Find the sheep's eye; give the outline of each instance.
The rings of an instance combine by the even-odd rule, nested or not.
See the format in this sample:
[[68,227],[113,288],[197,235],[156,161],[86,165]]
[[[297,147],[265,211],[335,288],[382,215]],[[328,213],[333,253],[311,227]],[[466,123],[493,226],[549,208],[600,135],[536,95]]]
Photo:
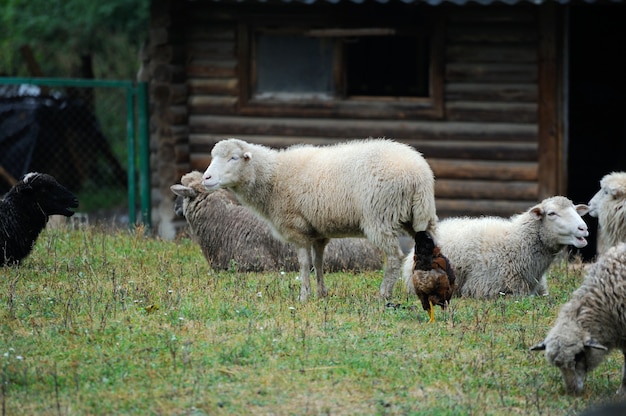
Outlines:
[[547,213],[548,216],[553,217],[559,215],[556,212],[552,211],[551,211]]
[[230,161],[237,161],[239,158],[240,157],[236,155],[232,155],[230,159]]

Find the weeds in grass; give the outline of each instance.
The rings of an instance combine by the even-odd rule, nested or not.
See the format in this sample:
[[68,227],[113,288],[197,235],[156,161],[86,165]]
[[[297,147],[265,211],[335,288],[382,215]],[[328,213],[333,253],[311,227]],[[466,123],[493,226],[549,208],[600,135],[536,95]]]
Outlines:
[[547,365],[542,355],[529,352],[528,347],[544,337],[561,305],[580,281],[582,268],[562,261],[552,268],[549,276],[550,296],[522,298],[506,296],[488,301],[454,298],[446,312],[438,311],[437,322],[430,324],[417,299],[406,296],[399,284],[394,295],[403,307],[389,308],[376,296],[383,273],[328,273],[329,298],[299,303],[299,283],[291,273],[241,273],[234,267],[221,273],[209,269],[196,245],[187,240],[171,242],[146,237],[143,230],[110,232],[90,226],[83,230],[45,230],[31,255],[21,266],[0,268],[1,381],[2,414],[304,414],[457,415],[488,414],[573,414],[593,403],[611,399],[620,377],[619,357],[613,355],[589,377],[584,395],[575,399],[564,394],[558,370]]

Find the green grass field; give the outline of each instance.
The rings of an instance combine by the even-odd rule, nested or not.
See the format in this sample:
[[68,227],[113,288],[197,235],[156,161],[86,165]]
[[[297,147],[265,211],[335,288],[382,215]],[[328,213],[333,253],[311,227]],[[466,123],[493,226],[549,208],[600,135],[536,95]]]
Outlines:
[[529,352],[528,348],[544,338],[560,307],[581,280],[580,268],[562,261],[550,271],[548,297],[515,298],[507,297],[489,301],[455,299],[447,312],[436,311],[436,322],[430,324],[416,297],[407,297],[401,284],[396,285],[394,301],[402,306],[392,310],[376,297],[383,272],[327,274],[327,284],[331,294],[327,299],[298,303],[299,284],[294,273],[243,274],[235,271],[217,272],[209,269],[196,244],[186,239],[170,242],[144,236],[143,230],[106,232],[94,226],[78,232],[69,229],[45,230],[30,257],[21,266],[0,268],[1,392],[2,415],[90,415],[103,414],[176,415],[266,414],[271,415],[410,415],[573,415],[596,403],[612,400],[621,378],[622,355],[614,351],[606,362],[589,375],[582,397],[566,396],[558,369],[548,366],[542,353]]

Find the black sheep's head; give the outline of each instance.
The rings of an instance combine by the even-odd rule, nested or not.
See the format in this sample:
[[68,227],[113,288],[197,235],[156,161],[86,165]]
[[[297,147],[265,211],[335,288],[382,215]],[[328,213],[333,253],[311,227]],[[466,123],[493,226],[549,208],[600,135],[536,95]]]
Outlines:
[[28,173],[15,185],[11,192],[29,197],[33,204],[39,207],[46,216],[55,215],[62,215],[70,218],[74,213],[70,208],[77,208],[79,204],[77,197],[70,191],[62,185],[58,183],[53,176],[43,173]]

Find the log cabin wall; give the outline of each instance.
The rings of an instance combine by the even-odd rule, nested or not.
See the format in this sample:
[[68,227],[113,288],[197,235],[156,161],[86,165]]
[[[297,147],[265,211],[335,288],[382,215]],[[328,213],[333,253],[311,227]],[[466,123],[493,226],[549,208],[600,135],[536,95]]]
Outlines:
[[174,211],[174,198],[169,186],[179,181],[182,175],[190,170],[189,157],[189,149],[188,110],[187,106],[188,90],[185,72],[185,59],[186,55],[184,31],[186,16],[184,3],[173,0],[156,0],[151,3],[151,20],[148,39],[140,53],[141,65],[138,75],[138,80],[148,82],[150,107],[150,149],[152,217],[155,228],[160,236],[166,238],[174,238],[185,225],[184,219],[176,218]]
[[[542,6],[437,6],[443,28],[441,73],[432,75],[442,77],[442,109],[439,117],[420,116],[367,118],[331,112],[313,117],[291,113],[247,111],[243,101],[248,93],[241,81],[246,64],[238,52],[242,42],[239,15],[245,12],[248,3],[234,6],[211,2],[186,2],[186,19],[184,27],[188,124],[188,142],[178,146],[175,160],[178,166],[203,171],[210,162],[210,152],[214,144],[223,138],[234,137],[275,147],[282,147],[296,143],[326,144],[352,138],[385,137],[408,143],[423,153],[432,167],[436,177],[436,195],[439,218],[455,215],[508,215],[522,211],[557,189],[553,181],[542,187],[541,168],[541,159],[539,155],[540,140],[539,115],[540,95],[538,87],[543,72],[539,61],[542,35],[540,24]],[[553,141],[541,145],[550,156],[559,147]],[[293,10],[308,13],[314,6],[294,6]],[[544,97],[554,110],[555,95]],[[558,166],[543,166],[549,176]],[[556,140],[553,128],[549,140]],[[356,13],[360,5],[353,5]]]

